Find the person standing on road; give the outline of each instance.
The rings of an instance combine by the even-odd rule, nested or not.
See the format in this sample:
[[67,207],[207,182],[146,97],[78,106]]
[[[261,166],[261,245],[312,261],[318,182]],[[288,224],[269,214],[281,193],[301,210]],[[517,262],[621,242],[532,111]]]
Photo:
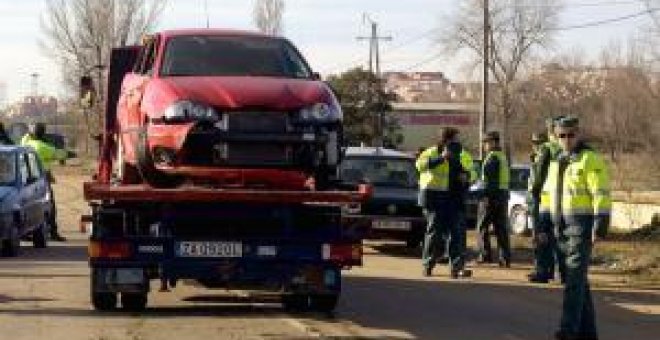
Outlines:
[[528,192],[529,197],[528,206],[530,213],[534,235],[533,239],[534,247],[534,269],[528,276],[529,281],[535,283],[546,283],[554,279],[555,271],[555,262],[557,262],[561,282],[564,282],[564,274],[563,261],[560,259],[561,255],[558,250],[556,240],[550,223],[545,223],[540,220],[539,211],[540,199],[541,191],[547,177],[548,169],[551,160],[557,157],[561,150],[561,148],[555,137],[554,132],[555,121],[562,117],[550,118],[546,121],[547,135],[540,133],[532,135],[533,151],[531,159],[532,164]]
[[30,130],[21,140],[22,145],[32,147],[40,160],[47,178],[52,206],[50,217],[50,227],[51,239],[62,242],[67,240],[59,234],[56,216],[56,207],[54,194],[51,186],[54,181],[54,178],[51,171],[51,167],[53,162],[66,159],[68,155],[66,151],[57,148],[45,141],[46,126],[42,123],[35,123],[30,126]]
[[491,225],[496,236],[499,250],[499,266],[510,268],[511,254],[507,217],[510,175],[508,161],[500,146],[500,136],[498,132],[492,130],[483,138],[484,149],[487,154],[483,163],[482,177],[485,187],[484,194],[479,204],[478,241],[478,248],[479,254],[478,263],[492,263],[492,258],[490,242],[490,229]]
[[578,119],[573,117],[563,117],[556,122],[555,132],[561,147],[561,153],[550,162],[547,178],[542,189],[540,212],[542,219],[552,222],[559,247],[565,267],[565,279],[562,314],[559,330],[555,334],[556,339],[562,340],[585,339],[597,339],[594,307],[588,280],[588,271],[592,248],[595,240],[605,236],[609,227],[611,206],[609,173],[607,165],[601,156],[581,139]]
[[465,231],[460,219],[464,188],[469,177],[469,169],[465,169],[461,162],[462,147],[458,139],[458,130],[449,127],[442,129],[441,138],[438,144],[423,151],[416,161],[416,167],[419,173],[419,185],[420,189],[419,202],[427,219],[427,228],[424,242],[423,255],[423,276],[431,276],[438,256],[442,254],[443,242],[448,242],[448,247],[450,274],[452,278],[471,277],[472,271],[465,269]]

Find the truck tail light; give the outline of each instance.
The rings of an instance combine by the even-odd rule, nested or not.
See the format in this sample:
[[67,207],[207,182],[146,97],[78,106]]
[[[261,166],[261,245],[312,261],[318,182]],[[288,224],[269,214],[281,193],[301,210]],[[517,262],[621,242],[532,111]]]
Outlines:
[[324,244],[322,247],[322,256],[324,260],[328,260],[334,262],[338,264],[347,266],[354,265],[362,265],[362,245],[359,243],[354,244],[350,243],[348,244]]
[[131,257],[132,253],[130,244],[128,242],[116,241],[109,242],[95,241],[90,241],[88,248],[88,253],[90,258],[119,259],[123,259]]

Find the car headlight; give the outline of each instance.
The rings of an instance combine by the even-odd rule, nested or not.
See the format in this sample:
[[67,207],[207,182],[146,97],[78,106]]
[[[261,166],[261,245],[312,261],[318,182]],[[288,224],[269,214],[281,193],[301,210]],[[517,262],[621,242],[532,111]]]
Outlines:
[[215,122],[220,119],[218,112],[213,108],[209,106],[185,100],[177,102],[169,106],[165,111],[163,115],[165,121],[171,122],[188,121],[194,120]]
[[326,103],[316,103],[316,104],[306,107],[300,110],[298,115],[298,119],[303,122],[316,123],[321,123],[338,121],[342,119],[343,115],[340,108]]

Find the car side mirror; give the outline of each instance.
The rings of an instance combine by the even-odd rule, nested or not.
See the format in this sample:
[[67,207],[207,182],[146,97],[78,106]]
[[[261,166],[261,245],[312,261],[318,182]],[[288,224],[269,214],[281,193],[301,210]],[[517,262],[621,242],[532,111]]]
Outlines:
[[312,79],[315,80],[321,80],[322,77],[321,77],[320,73],[316,72],[313,72],[312,75]]

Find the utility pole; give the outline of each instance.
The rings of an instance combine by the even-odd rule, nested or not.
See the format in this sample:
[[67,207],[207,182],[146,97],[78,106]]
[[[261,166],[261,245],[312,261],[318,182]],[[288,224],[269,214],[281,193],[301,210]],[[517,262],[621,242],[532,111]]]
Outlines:
[[487,129],[488,100],[489,98],[489,83],[490,43],[490,29],[489,6],[489,0],[483,0],[483,46],[483,64],[482,95],[482,105],[479,126],[479,131],[480,159],[483,160],[485,156],[482,141],[486,133]]
[[[380,96],[380,86],[382,82],[380,64],[380,56],[379,41],[392,41],[392,36],[378,36],[378,23],[371,19],[366,12],[363,16],[363,20],[370,23],[371,29],[371,36],[358,36],[356,40],[360,41],[369,40],[369,72],[375,76],[377,84],[372,84],[371,88],[375,92],[375,96]],[[373,114],[376,118],[377,138],[378,138],[377,145],[382,147],[384,144],[384,113],[380,108]],[[377,98],[377,102],[381,103],[381,98]]]

